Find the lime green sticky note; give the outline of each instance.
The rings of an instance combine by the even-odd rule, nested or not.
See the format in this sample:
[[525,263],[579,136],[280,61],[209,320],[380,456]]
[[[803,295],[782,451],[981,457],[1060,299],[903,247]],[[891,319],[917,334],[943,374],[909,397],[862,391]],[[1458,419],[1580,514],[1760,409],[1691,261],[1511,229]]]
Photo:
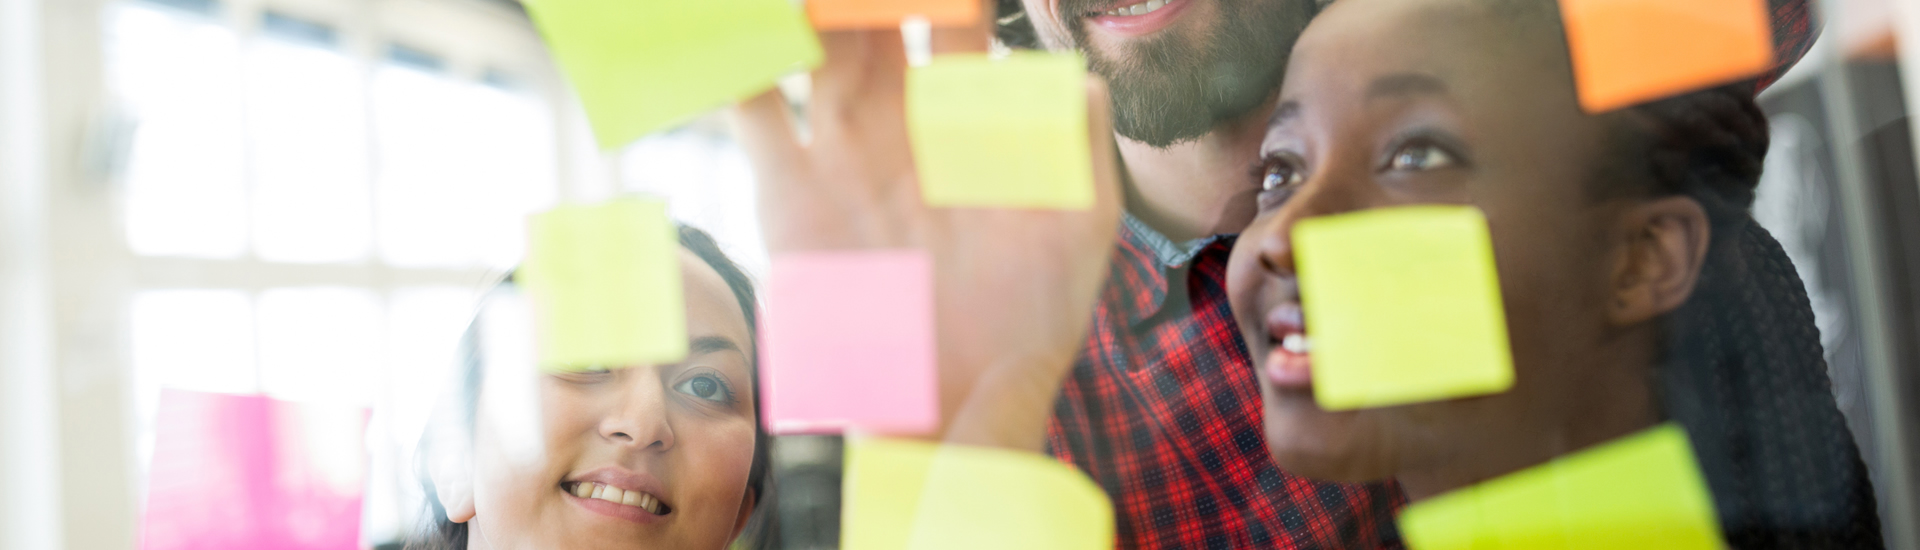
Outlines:
[[823,52],[801,9],[788,0],[710,0],[688,1],[613,0],[529,0],[524,3],[555,58],[574,87],[602,148],[612,149],[705,112],[771,88],[780,76],[819,65]]
[[1114,515],[1106,494],[1081,472],[1042,455],[1007,450],[892,439],[848,437],[846,450],[842,544],[846,550],[899,550],[1022,549],[1107,550],[1114,545]]
[[1711,550],[1724,547],[1710,494],[1683,429],[1676,424],[1667,424],[1538,466],[1408,506],[1397,521],[1412,550],[1611,549]]
[[936,207],[990,207],[1085,210],[1094,203],[1094,191],[1088,129],[1084,61],[1077,55],[1018,51],[1004,59],[993,60],[982,54],[936,55],[928,65],[910,68],[907,79],[907,112],[910,141],[925,203]]
[[642,199],[617,199],[600,204],[564,206],[530,217],[527,259],[515,277],[534,302],[539,365],[548,369],[570,369],[597,366],[613,367],[676,361],[685,356],[687,339],[676,232],[661,201]]
[[1293,238],[1306,331],[1311,341],[1312,373],[1316,400],[1323,409],[1338,410],[1385,406],[1501,392],[1512,386],[1513,372],[1503,307],[1489,231],[1483,215],[1474,207],[1429,205],[1380,209],[1303,220],[1294,227]]

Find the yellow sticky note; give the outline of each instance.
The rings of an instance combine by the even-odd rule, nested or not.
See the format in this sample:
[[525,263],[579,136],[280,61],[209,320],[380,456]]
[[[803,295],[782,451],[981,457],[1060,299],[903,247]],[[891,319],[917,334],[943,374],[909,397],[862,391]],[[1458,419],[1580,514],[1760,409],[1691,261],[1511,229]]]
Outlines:
[[1715,550],[1724,547],[1712,499],[1684,430],[1676,424],[1667,424],[1538,466],[1408,506],[1397,521],[1412,550],[1605,549]]
[[780,76],[819,65],[823,51],[800,9],[788,0],[710,0],[688,1],[615,0],[527,0],[525,6],[578,95],[602,149],[612,149],[695,116],[771,88]]
[[1768,69],[1774,56],[1765,0],[1559,0],[1581,104],[1587,112],[1597,113],[1755,76]]
[[549,369],[569,369],[596,366],[613,367],[675,361],[685,357],[687,340],[676,232],[661,201],[641,199],[618,199],[596,205],[564,206],[530,217],[527,259],[515,277],[533,299],[539,366]]
[[1326,410],[1368,408],[1502,392],[1512,385],[1513,371],[1505,318],[1489,230],[1484,216],[1474,207],[1429,205],[1379,209],[1303,220],[1294,227],[1293,238],[1303,311],[1311,344],[1313,385],[1317,403]]
[[1080,472],[1043,455],[1005,450],[892,439],[848,437],[843,495],[842,548],[849,550],[972,550],[986,548],[1010,550],[1111,550],[1114,543],[1114,518],[1111,504],[1100,488]]
[[978,53],[935,56],[929,65],[910,68],[907,79],[907,111],[910,141],[925,203],[937,207],[994,207],[1085,210],[1094,203],[1094,191],[1088,130],[1084,62],[1078,55],[1020,52],[996,61]]
[[805,8],[816,29],[829,30],[867,28],[897,28],[906,16],[920,16],[937,26],[964,26],[979,22],[983,5],[980,0],[808,0]]

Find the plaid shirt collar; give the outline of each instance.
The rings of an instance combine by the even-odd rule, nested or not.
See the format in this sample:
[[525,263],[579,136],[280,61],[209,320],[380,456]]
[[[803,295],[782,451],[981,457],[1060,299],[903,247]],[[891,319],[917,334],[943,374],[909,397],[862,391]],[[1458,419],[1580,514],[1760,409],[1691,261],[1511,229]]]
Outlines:
[[[1127,212],[1124,216],[1121,240],[1125,246],[1119,246],[1118,254],[1127,255],[1125,263],[1116,258],[1115,268],[1120,270],[1122,262],[1136,267],[1134,275],[1138,276],[1141,283],[1132,293],[1123,293],[1116,305],[1123,306],[1130,326],[1136,327],[1158,315],[1167,304],[1170,288],[1185,287],[1186,268],[1198,257],[1212,247],[1218,246],[1225,251],[1230,251],[1236,235],[1217,235],[1176,243],[1131,214]],[[1176,297],[1177,305],[1188,305],[1184,297]],[[1146,269],[1155,266],[1159,269]]]

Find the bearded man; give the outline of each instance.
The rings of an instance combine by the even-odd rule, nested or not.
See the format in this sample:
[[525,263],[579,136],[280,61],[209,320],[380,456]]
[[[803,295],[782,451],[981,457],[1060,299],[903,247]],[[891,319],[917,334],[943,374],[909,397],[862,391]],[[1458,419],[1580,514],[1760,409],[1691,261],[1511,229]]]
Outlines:
[[1251,220],[1258,183],[1249,175],[1295,39],[1321,6],[1316,0],[999,0],[998,37],[1011,46],[1080,51],[1109,85],[1113,124],[1125,173],[1125,215],[1107,283],[1096,307],[1087,345],[1061,391],[1047,426],[1047,452],[1086,471],[1109,493],[1115,505],[1119,548],[1374,548],[1399,546],[1392,519],[1403,498],[1392,484],[1354,485],[1307,480],[1276,468],[1264,444],[1258,384],[1225,300],[1223,272],[1233,237]]

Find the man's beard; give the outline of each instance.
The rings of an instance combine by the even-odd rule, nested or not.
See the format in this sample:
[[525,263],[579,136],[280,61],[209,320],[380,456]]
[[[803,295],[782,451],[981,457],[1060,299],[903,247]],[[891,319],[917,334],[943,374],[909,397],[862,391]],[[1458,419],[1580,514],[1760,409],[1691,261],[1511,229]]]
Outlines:
[[[1067,25],[1079,49],[1086,53],[1092,71],[1108,79],[1115,129],[1122,136],[1160,148],[1201,138],[1222,122],[1238,119],[1266,103],[1281,83],[1292,46],[1314,10],[1312,1],[1265,2],[1253,7],[1248,0],[1219,0],[1221,21],[1218,27],[1201,38],[1168,34],[1128,48],[1124,55],[1112,56],[1090,47],[1083,17],[1070,17]],[[1065,5],[1094,3],[1066,0]]]

